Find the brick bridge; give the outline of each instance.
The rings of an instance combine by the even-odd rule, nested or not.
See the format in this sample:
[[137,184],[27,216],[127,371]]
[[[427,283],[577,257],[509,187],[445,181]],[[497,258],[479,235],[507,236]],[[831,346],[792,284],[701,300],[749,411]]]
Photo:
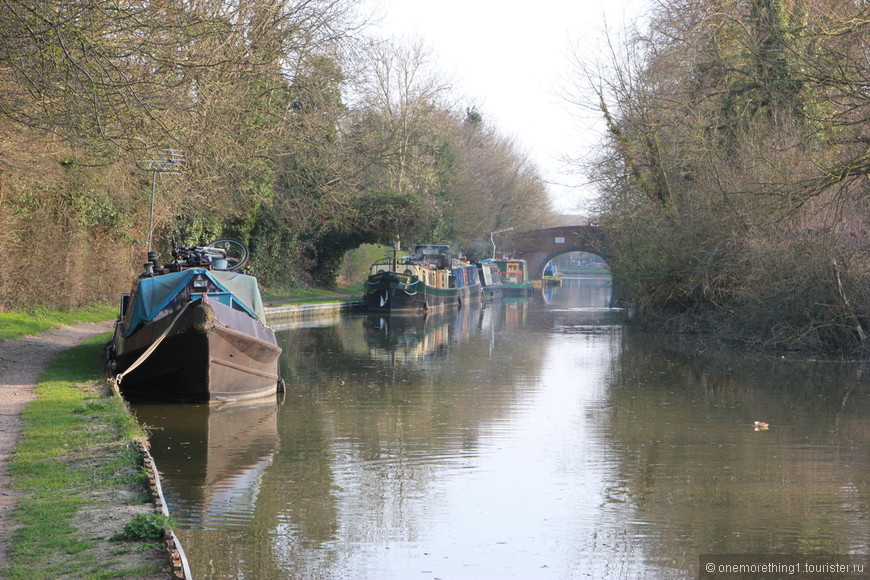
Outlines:
[[584,226],[562,226],[530,231],[499,234],[495,239],[498,254],[508,253],[517,258],[526,259],[530,274],[533,279],[541,279],[546,264],[555,257],[561,254],[573,251],[588,252],[609,260],[610,254],[608,241],[604,231],[600,226],[586,225]]

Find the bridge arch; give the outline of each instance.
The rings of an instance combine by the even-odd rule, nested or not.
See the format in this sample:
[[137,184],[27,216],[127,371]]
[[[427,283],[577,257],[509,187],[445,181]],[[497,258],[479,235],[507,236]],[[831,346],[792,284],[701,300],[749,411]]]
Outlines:
[[593,253],[610,262],[611,255],[606,233],[600,226],[587,225],[583,226],[563,226],[505,234],[496,242],[499,253],[509,253],[514,257],[526,260],[532,278],[538,280],[542,278],[544,269],[547,263],[556,256],[573,251]]

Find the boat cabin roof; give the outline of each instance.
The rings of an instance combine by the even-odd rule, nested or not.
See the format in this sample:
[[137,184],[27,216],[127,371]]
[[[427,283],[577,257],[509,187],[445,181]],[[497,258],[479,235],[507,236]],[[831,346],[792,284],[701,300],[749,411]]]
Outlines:
[[140,323],[150,321],[168,305],[172,299],[185,289],[195,276],[200,275],[207,277],[222,291],[231,293],[235,299],[250,315],[265,320],[265,311],[256,277],[230,271],[216,270],[209,270],[205,268],[191,268],[176,272],[152,277],[140,278],[134,291],[135,297],[128,329],[135,329]]
[[448,255],[451,253],[449,245],[420,244],[422,245],[416,245],[414,253],[424,256],[441,255]]

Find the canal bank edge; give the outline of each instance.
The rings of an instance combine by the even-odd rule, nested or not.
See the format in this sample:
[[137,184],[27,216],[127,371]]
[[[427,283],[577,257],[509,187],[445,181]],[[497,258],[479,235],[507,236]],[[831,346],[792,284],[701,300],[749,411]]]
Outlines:
[[314,302],[296,303],[292,302],[276,303],[267,303],[265,307],[266,318],[269,326],[276,330],[281,330],[284,325],[292,325],[295,321],[329,317],[340,314],[347,311],[365,308],[365,303],[360,300],[348,300],[337,302]]
[[[171,529],[164,529],[164,546],[169,557],[170,572],[173,578],[181,580],[189,580],[193,578],[187,558],[180,541]],[[150,491],[157,511],[167,518],[171,516],[164,498],[157,468],[146,442],[140,440],[139,444],[143,459],[143,466],[146,472]],[[117,383],[114,384],[115,395],[120,396],[117,390]]]
[[[111,332],[112,320],[99,323],[83,323],[13,340],[0,341],[0,413],[3,417],[3,427],[0,431],[0,571],[11,567],[8,550],[13,535],[19,527],[10,517],[23,495],[13,487],[12,477],[8,475],[8,463],[21,439],[21,412],[35,398],[34,390],[47,365],[63,351],[77,346],[89,338]],[[292,324],[298,320],[335,315],[361,306],[362,302],[350,300],[341,302],[273,303],[266,308],[267,316],[276,321],[278,326]],[[166,530],[164,540],[170,577],[183,579],[192,577],[183,548],[171,530]],[[148,487],[152,497],[154,510],[169,516],[161,491],[157,469],[147,447],[147,441],[139,442],[143,468],[148,479]],[[105,521],[107,514],[100,514],[100,506],[94,505],[82,507],[83,520],[90,523]],[[137,510],[130,510],[130,519]],[[117,515],[113,514],[110,519],[117,520]]]
[[[74,325],[19,339],[0,342],[0,412],[3,416],[0,443],[3,447],[0,465],[0,539],[0,568],[13,578],[48,577],[74,577],[94,568],[104,573],[134,569],[138,578],[167,578],[171,570],[164,551],[140,550],[132,544],[109,542],[109,536],[122,531],[137,513],[154,513],[154,504],[136,499],[149,491],[140,477],[137,484],[130,477],[127,485],[117,485],[113,476],[105,487],[98,483],[122,449],[129,454],[134,440],[118,433],[116,421],[120,424],[132,418],[127,405],[110,402],[114,398],[100,378],[99,359],[93,356],[102,348],[96,342],[111,329],[111,322]],[[77,471],[91,473],[92,483],[62,479]],[[61,472],[61,478],[40,479],[40,472],[50,467]],[[94,440],[95,448],[75,442],[83,433]],[[71,420],[59,427],[50,420],[39,419],[48,415]],[[114,426],[107,439],[99,424],[100,419]],[[54,431],[50,437],[38,430],[44,426]],[[61,546],[71,542],[77,547],[72,551]],[[53,363],[64,367],[55,366],[49,378],[46,373]],[[88,368],[88,380],[82,377],[82,368]],[[40,509],[48,509],[45,517],[39,517]],[[66,380],[59,375],[67,375],[79,377]],[[62,535],[59,539],[49,537],[56,532]],[[136,475],[131,464],[129,476]],[[18,554],[9,553],[13,545]],[[11,474],[10,466],[19,472]],[[27,523],[19,521],[26,515]]]

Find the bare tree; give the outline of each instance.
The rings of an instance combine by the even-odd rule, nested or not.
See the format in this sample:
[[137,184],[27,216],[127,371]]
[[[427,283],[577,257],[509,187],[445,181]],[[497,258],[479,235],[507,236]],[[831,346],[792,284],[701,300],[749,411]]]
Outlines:
[[866,6],[838,0],[818,2],[776,0],[718,1],[668,0],[655,4],[648,26],[612,44],[611,61],[600,67],[586,63],[578,76],[594,89],[595,99],[609,130],[609,139],[592,171],[602,190],[601,206],[621,253],[615,268],[625,276],[650,319],[665,319],[682,328],[713,327],[769,346],[848,347],[850,340],[864,338],[853,330],[867,324],[846,296],[863,295],[867,265],[867,229],[862,220],[867,189]]

